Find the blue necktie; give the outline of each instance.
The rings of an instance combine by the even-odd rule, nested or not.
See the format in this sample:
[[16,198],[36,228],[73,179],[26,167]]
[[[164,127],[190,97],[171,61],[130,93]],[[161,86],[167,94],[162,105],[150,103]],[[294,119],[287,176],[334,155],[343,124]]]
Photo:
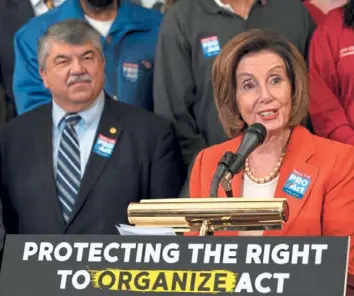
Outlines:
[[81,176],[80,148],[77,134],[74,127],[82,118],[76,113],[71,113],[64,116],[65,126],[62,133],[58,152],[57,171],[56,177],[57,193],[62,208],[63,216],[67,223],[70,218],[80,188]]

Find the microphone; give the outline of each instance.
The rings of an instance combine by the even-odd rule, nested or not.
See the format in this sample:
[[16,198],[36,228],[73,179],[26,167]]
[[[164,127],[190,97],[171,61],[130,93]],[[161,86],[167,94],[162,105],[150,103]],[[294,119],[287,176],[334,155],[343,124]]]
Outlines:
[[259,146],[263,143],[266,137],[267,133],[266,129],[263,124],[258,123],[254,123],[246,129],[240,145],[238,149],[235,154],[231,152],[226,152],[222,158],[219,162],[217,169],[213,176],[210,193],[210,197],[216,197],[219,184],[222,183],[223,187],[226,191],[227,195],[231,197],[232,195],[231,181],[234,175],[239,173],[243,168],[246,160],[249,155]]
[[231,175],[237,174],[243,169],[245,161],[250,154],[259,146],[264,142],[267,133],[266,129],[263,125],[259,123],[253,124],[246,130],[241,143],[235,155],[234,161],[230,164],[229,168]]

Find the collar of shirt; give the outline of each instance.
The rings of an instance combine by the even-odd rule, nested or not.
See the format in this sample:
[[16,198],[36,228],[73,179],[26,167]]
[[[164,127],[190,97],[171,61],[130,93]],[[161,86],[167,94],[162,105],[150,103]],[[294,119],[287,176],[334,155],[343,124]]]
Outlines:
[[[119,17],[116,17],[113,22],[110,29],[109,34],[115,32],[119,32],[119,36],[123,36],[122,32],[125,30],[127,31],[132,30],[150,30],[156,26],[155,23],[150,21],[149,18],[146,18],[145,11],[135,4],[130,0],[119,0]],[[81,5],[80,0],[65,0],[63,4],[56,11],[56,19],[61,20],[72,18],[78,18],[85,19],[85,14],[83,10]],[[103,35],[101,41],[104,42],[105,38],[104,39]]]
[[[44,1],[42,0],[30,0],[31,3],[33,7],[35,7],[42,3],[44,4]],[[53,3],[55,7],[58,6],[64,2],[66,0],[53,0]]]
[[31,3],[33,7],[37,6],[39,3],[40,2],[43,0],[30,0]]
[[111,27],[114,20],[108,21],[99,21],[90,17],[87,15],[85,15],[86,20],[99,32],[102,36],[107,37]]
[[230,11],[230,12],[234,13],[234,11],[231,5],[229,4],[225,4],[220,0],[214,0],[216,4],[220,7],[225,9],[226,10]]
[[[211,13],[218,13],[222,10],[219,9],[230,11],[229,12],[235,13],[231,5],[222,3],[222,0],[208,0],[210,1],[205,0],[201,0],[201,2],[207,11]],[[266,5],[268,0],[254,0],[254,3],[258,3],[262,6],[264,6]]]
[[[94,104],[87,109],[78,113],[80,115],[82,119],[78,125],[84,128],[87,128],[95,122],[100,119],[103,110],[105,98],[104,92],[102,91],[99,95]],[[67,113],[66,111],[56,104],[53,99],[53,106],[52,111],[53,123],[55,127],[59,130],[63,129],[64,123],[63,118]]]

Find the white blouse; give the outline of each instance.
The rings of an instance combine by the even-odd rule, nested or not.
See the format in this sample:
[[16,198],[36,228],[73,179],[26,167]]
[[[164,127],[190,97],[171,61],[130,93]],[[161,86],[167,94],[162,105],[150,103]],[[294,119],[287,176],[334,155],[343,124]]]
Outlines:
[[[274,179],[269,182],[261,184],[256,183],[253,181],[245,174],[244,176],[244,180],[242,193],[242,197],[247,198],[274,198],[274,196],[279,178],[279,175]],[[239,234],[241,236],[261,236],[263,235],[263,231],[240,231]]]

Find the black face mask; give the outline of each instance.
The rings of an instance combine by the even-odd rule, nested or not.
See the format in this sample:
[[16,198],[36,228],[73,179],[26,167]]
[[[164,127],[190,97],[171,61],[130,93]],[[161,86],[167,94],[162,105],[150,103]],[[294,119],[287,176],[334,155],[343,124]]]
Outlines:
[[104,8],[109,6],[115,1],[113,0],[86,0],[91,6],[99,8]]
[[345,26],[350,28],[354,28],[354,0],[349,0],[347,4],[344,7],[344,22]]

